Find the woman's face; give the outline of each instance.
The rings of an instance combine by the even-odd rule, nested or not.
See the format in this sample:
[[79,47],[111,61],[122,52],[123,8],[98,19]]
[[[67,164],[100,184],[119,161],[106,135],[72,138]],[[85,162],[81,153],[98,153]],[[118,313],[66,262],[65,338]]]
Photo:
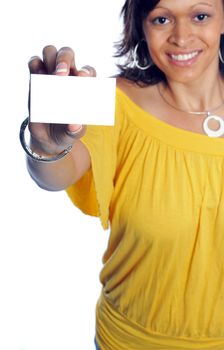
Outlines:
[[164,72],[168,80],[170,79],[181,82],[189,82],[198,78],[204,73],[210,74],[218,71],[218,53],[220,42],[220,36],[224,29],[224,12],[222,0],[160,0],[156,6],[148,15],[143,24],[143,28],[145,36],[153,62]]

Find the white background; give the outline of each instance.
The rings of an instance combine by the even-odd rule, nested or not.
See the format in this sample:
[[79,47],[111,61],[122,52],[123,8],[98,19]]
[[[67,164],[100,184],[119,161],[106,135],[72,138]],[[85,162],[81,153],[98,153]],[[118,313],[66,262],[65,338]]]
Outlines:
[[120,0],[107,1],[103,0],[65,0],[61,2],[49,0],[9,1],[2,3],[0,18],[1,43],[0,50],[0,93],[0,137],[1,147],[0,152],[1,171],[0,248],[0,350],[94,350],[93,344],[95,323],[95,305],[100,292],[99,275],[101,267],[101,258],[107,243],[108,233],[102,229],[98,219],[87,217],[75,208],[64,192],[47,192],[42,190],[30,179],[25,166],[25,157],[18,138],[20,124],[27,114],[27,99],[29,76],[27,61],[33,55],[41,55],[42,49],[46,44],[54,44],[58,49],[62,46],[71,46],[75,51],[78,68],[88,63],[95,67],[99,76],[110,76],[116,72],[113,56],[113,42],[119,39],[121,28],[119,13],[124,1]]

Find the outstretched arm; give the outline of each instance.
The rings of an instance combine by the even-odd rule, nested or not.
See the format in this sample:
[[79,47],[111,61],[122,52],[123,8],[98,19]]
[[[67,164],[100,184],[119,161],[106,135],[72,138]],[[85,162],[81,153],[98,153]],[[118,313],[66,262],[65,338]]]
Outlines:
[[[79,139],[85,133],[86,127],[72,124],[68,125],[62,124],[30,123],[29,128],[31,136],[30,143],[30,147],[33,151],[42,156],[50,157],[58,154],[72,144],[72,150],[63,158],[54,162],[39,162],[27,156],[27,165],[29,173],[36,183],[42,188],[51,191],[56,191],[64,189],[79,180],[86,171],[90,168],[91,164],[90,156],[88,150]],[[31,74],[46,74],[69,75],[73,75],[85,77],[90,76],[95,77],[96,73],[94,69],[88,66],[79,71],[76,69],[73,49],[66,47],[62,48],[58,51],[54,46],[46,46],[43,50],[43,58],[35,56],[30,59],[28,66]],[[74,102],[75,104],[75,95]]]

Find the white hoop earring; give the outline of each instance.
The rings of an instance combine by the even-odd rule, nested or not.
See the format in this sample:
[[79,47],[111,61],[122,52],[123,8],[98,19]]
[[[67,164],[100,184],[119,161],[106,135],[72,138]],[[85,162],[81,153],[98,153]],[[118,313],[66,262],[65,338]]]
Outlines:
[[136,67],[141,70],[145,70],[152,66],[153,63],[150,63],[144,66],[141,66],[139,63],[137,52],[140,42],[144,40],[141,40],[141,41],[137,43],[134,49],[133,54],[133,67]]
[[224,64],[224,60],[222,56],[221,50],[219,48],[219,57],[220,61]]

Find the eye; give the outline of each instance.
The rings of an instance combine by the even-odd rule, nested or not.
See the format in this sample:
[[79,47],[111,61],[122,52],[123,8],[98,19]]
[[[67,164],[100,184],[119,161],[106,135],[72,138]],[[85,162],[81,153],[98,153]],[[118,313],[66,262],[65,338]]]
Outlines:
[[198,22],[202,22],[208,19],[209,15],[205,13],[199,13],[201,14],[196,14],[198,15],[194,16],[194,19]]
[[160,17],[156,17],[155,20],[154,18],[152,22],[155,24],[162,25],[166,24],[170,22],[168,18],[163,16],[158,16]]

